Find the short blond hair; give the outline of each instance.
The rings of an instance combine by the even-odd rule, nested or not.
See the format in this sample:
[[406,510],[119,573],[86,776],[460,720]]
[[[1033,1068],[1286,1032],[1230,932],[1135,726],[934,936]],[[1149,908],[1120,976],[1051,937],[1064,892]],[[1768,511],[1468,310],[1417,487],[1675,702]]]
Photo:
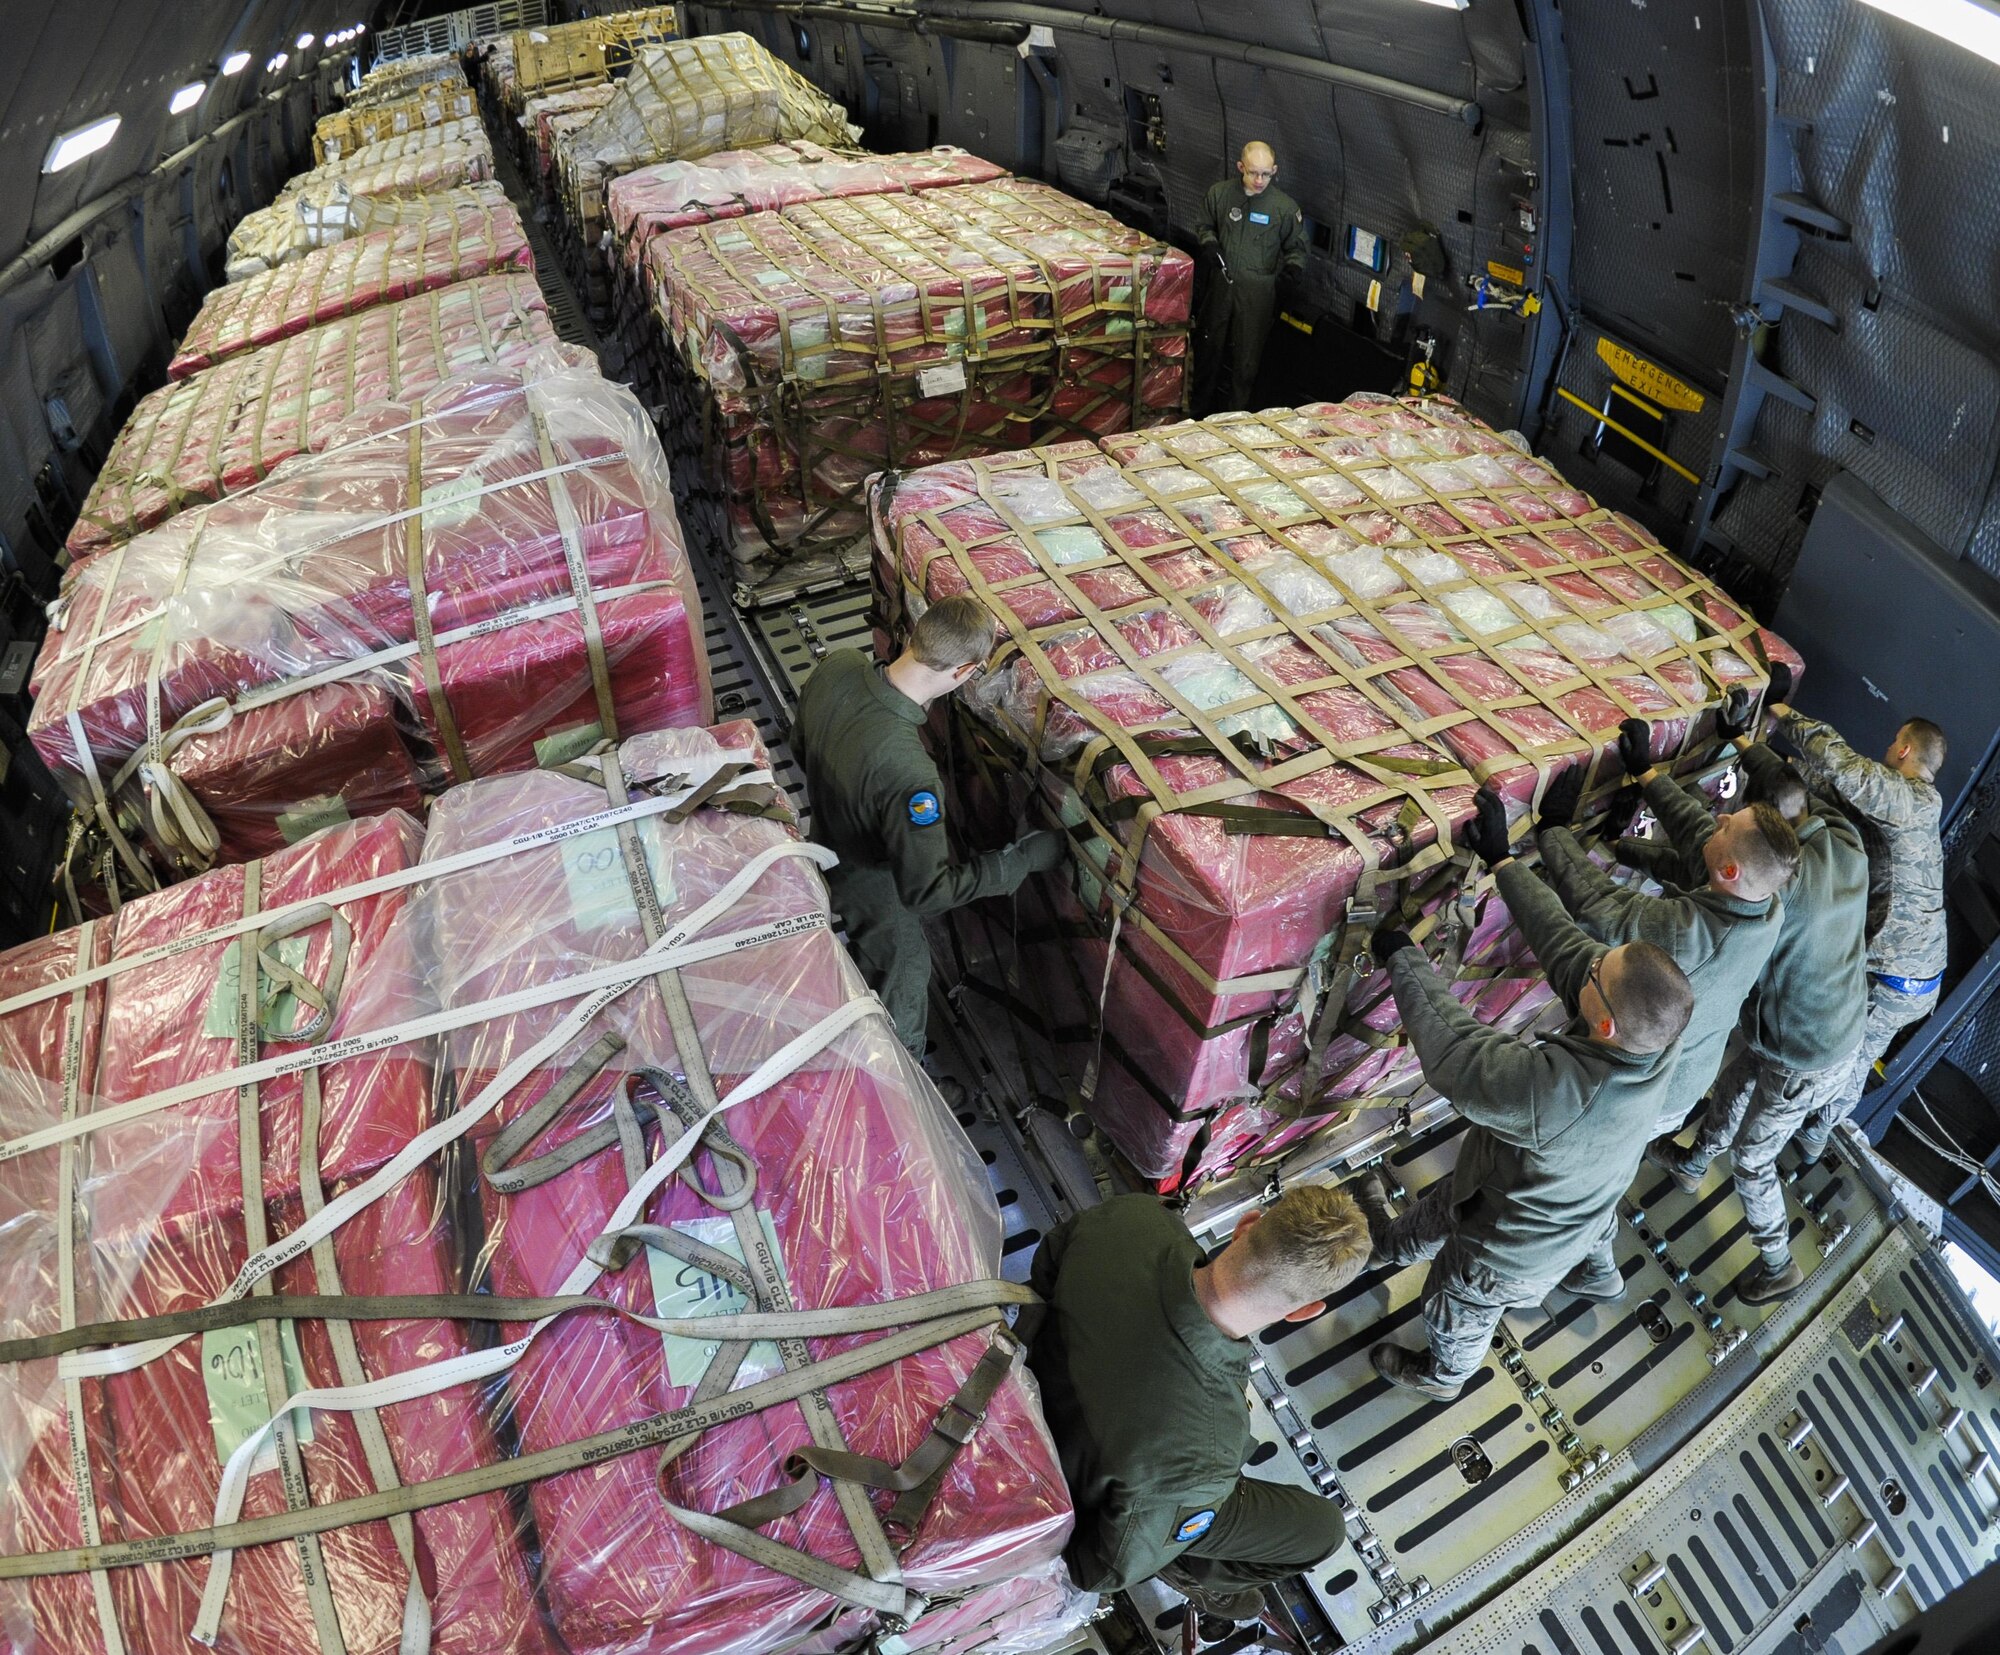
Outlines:
[[1363,1210],[1343,1187],[1303,1183],[1292,1187],[1233,1245],[1242,1250],[1238,1279],[1261,1296],[1289,1298],[1296,1307],[1326,1298],[1353,1279],[1369,1261],[1371,1241]]
[[1911,718],[1900,727],[1898,735],[1908,743],[1918,762],[1933,780],[1944,765],[1947,753],[1947,744],[1943,730],[1933,721],[1923,718]]
[[977,598],[967,593],[948,597],[932,604],[916,622],[908,646],[921,664],[934,670],[949,672],[967,665],[984,663],[994,647],[997,623],[991,611]]

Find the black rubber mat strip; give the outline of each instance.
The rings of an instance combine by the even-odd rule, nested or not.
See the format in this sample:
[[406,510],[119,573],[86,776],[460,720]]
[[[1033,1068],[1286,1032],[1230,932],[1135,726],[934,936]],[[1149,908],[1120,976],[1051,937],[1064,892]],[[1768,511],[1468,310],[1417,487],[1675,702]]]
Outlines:
[[[1395,1481],[1387,1485],[1366,1501],[1366,1509],[1372,1514],[1378,1514],[1415,1492],[1432,1479],[1455,1468],[1452,1451],[1448,1448],[1433,1455]],[[1509,1426],[1522,1418],[1525,1411],[1520,1403],[1514,1403],[1489,1418],[1469,1433],[1476,1442],[1490,1442]],[[1477,1493],[1495,1479],[1489,1476],[1487,1483],[1476,1485],[1472,1492]]]
[[[1733,1503],[1747,1535],[1759,1543],[1788,1596],[1795,1589],[1798,1578],[1783,1551],[1770,1536],[1770,1530],[1741,1493],[1733,1496]],[[1752,1568],[1753,1575],[1761,1581],[1762,1573]],[[1804,1552],[1802,1543],[1799,1549]]]
[[1336,1461],[1336,1469],[1345,1472],[1359,1468],[1386,1450],[1407,1444],[1412,1436],[1461,1402],[1474,1395],[1495,1377],[1496,1369],[1483,1365],[1471,1378],[1458,1398],[1453,1401],[1432,1400],[1407,1416],[1400,1417],[1383,1430],[1349,1448]]
[[1710,1649],[1720,1650],[1720,1655],[1727,1655],[1734,1648],[1735,1640],[1724,1626],[1695,1578],[1694,1572],[1677,1553],[1668,1557],[1669,1568],[1679,1589],[1684,1604],[1708,1632]]
[[1680,1323],[1675,1326],[1668,1339],[1660,1345],[1650,1347],[1646,1355],[1573,1410],[1572,1418],[1579,1425],[1589,1424],[1626,1392],[1645,1378],[1695,1336],[1692,1324]]
[[1543,1437],[1533,1443],[1524,1453],[1496,1471],[1484,1482],[1439,1510],[1417,1526],[1399,1536],[1395,1543],[1398,1551],[1407,1553],[1449,1527],[1476,1507],[1496,1494],[1553,1451],[1552,1445]]
[[1747,1636],[1755,1625],[1755,1618],[1747,1612],[1732,1583],[1723,1569],[1719,1567],[1713,1554],[1705,1541],[1698,1533],[1689,1537],[1687,1549],[1692,1563],[1699,1566],[1734,1622],[1740,1636]]
[[[1714,1515],[1717,1531],[1731,1550],[1744,1574],[1761,1597],[1767,1612],[1775,1609],[1780,1600],[1769,1579],[1765,1568],[1727,1512],[1718,1510]],[[1750,1521],[1747,1504],[1739,1494],[1735,1502],[1746,1523]],[[1786,1582],[1786,1591],[1791,1590],[1791,1581]]]

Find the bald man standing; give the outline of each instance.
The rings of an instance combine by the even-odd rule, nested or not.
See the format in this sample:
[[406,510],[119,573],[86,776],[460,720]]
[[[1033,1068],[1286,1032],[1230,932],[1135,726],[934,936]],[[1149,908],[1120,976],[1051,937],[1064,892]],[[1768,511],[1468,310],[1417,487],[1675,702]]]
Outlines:
[[1274,184],[1277,162],[1270,146],[1255,140],[1244,146],[1237,167],[1239,179],[1219,182],[1207,191],[1196,229],[1201,252],[1208,267],[1208,291],[1201,308],[1196,342],[1198,383],[1204,387],[1202,414],[1248,407],[1275,312],[1278,282],[1299,276],[1304,269],[1307,244],[1300,207]]

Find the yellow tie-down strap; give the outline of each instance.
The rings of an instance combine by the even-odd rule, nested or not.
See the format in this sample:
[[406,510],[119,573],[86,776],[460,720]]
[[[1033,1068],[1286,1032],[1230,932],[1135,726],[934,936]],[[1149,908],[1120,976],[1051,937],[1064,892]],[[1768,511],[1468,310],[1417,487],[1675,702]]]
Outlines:
[[[1525,762],[1536,771],[1535,794],[1577,759],[1596,764],[1624,717],[1697,721],[1733,685],[1765,677],[1756,624],[1705,577],[1681,564],[1634,524],[1601,507],[1449,402],[1379,398],[1308,410],[1228,415],[1115,438],[958,462],[988,523],[961,534],[963,497],[907,514],[896,527],[895,586],[881,595],[891,623],[962,584],[991,607],[1006,633],[990,667],[1003,676],[1017,659],[1042,688],[1027,712],[1003,695],[977,695],[976,710],[1031,770],[1071,791],[1108,850],[1119,897],[1133,899],[1146,830],[1163,814],[1221,815],[1231,832],[1320,834],[1353,847],[1365,873],[1409,867],[1409,851],[1449,845],[1456,794]],[[1091,635],[1165,710],[1128,726],[1092,702],[1088,676],[1068,680],[1048,652]],[[1374,788],[1338,808],[1289,795],[1287,785],[1337,764],[1361,774]],[[1378,715],[1375,734],[1347,740],[1321,721],[1307,701],[1325,690],[1358,698]],[[1177,669],[1206,657],[1238,674],[1229,701],[1198,700],[1177,682]],[[1193,751],[1219,763],[1222,779],[1184,790],[1167,781],[1158,760]],[[1066,619],[1031,627],[1007,600],[1037,584],[1060,596]],[[1145,653],[1124,628],[1139,618],[1172,624],[1189,641]],[[1310,678],[1281,682],[1262,661],[1279,644],[1318,669]],[[1474,695],[1454,682],[1448,665],[1470,656],[1503,693]],[[1448,742],[1485,727],[1497,756],[1468,766]],[[1045,745],[1050,715],[1060,707],[1089,732],[1080,744]],[[1530,741],[1504,715],[1532,707],[1564,733]],[[1001,547],[1030,563],[1024,573],[988,580],[981,555]],[[1319,608],[1288,609],[1272,582],[1293,595],[1309,569]],[[1596,690],[1610,710],[1586,720],[1567,703],[1577,691]],[[901,549],[918,523],[935,539],[913,569]],[[899,484],[879,483],[873,513],[885,525]],[[1409,673],[1428,681],[1441,712],[1418,707]],[[1188,585],[1187,555],[1207,560],[1214,577]],[[1212,617],[1230,611],[1253,619],[1221,635]],[[1373,633],[1377,659],[1360,659],[1351,639]],[[1268,557],[1283,552],[1303,565],[1274,570]],[[1114,584],[1130,601],[1094,602]],[[1510,650],[1534,653],[1539,679]],[[1478,519],[1451,508],[1478,499]],[[942,561],[958,579],[935,582]]]

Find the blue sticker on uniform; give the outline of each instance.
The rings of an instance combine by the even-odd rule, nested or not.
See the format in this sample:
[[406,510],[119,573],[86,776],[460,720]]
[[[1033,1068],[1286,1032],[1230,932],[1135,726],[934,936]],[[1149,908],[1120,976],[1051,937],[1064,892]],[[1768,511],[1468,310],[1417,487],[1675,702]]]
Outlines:
[[920,790],[912,794],[908,802],[908,813],[911,823],[920,826],[933,825],[939,821],[941,813],[940,804],[936,794],[929,790]]
[[1214,1509],[1204,1509],[1194,1513],[1181,1522],[1175,1529],[1172,1537],[1174,1543],[1188,1543],[1198,1539],[1207,1533],[1215,1521],[1216,1513]]
[[1250,222],[1254,224],[1269,224],[1271,220],[1268,214],[1260,212],[1252,211],[1249,215]]

